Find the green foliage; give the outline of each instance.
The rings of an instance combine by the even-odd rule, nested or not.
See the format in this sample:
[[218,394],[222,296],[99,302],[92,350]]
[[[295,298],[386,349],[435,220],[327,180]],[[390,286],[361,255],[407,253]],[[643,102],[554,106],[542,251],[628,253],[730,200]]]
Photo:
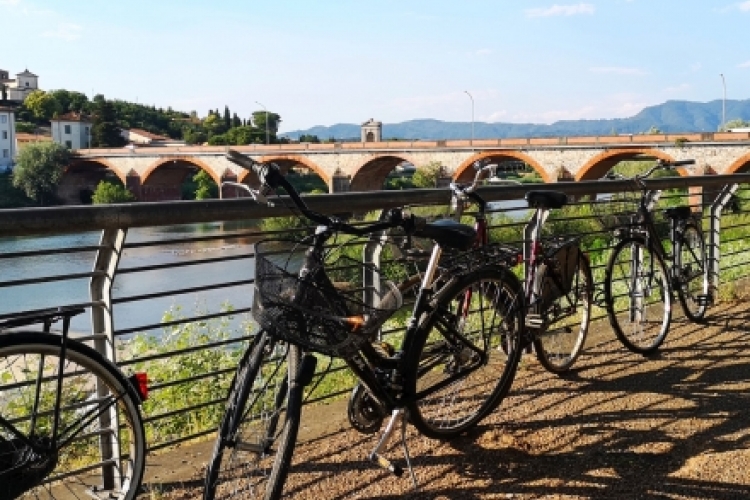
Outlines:
[[301,134],[299,138],[300,143],[304,142],[313,143],[319,143],[321,142],[317,135],[307,134]]
[[13,178],[11,172],[2,172],[0,175],[0,208],[13,208],[24,207],[33,205],[33,201],[27,197],[22,189],[16,188],[13,184]]
[[444,175],[444,167],[438,162],[434,161],[417,168],[412,178],[413,185],[418,188],[434,188],[437,186],[439,178]]
[[30,198],[43,204],[45,198],[54,192],[62,176],[64,167],[70,162],[70,151],[62,145],[52,142],[39,142],[30,144],[21,151],[17,158],[17,164],[13,174],[13,185],[22,190]]
[[122,136],[120,132],[120,126],[118,125],[116,112],[113,103],[103,99],[97,100],[94,110],[94,121],[92,127],[92,146],[97,147],[119,147],[125,145],[126,141]]
[[92,196],[92,203],[97,205],[102,204],[111,204],[132,202],[136,200],[134,195],[120,183],[112,180],[102,180],[97,186]]
[[750,121],[746,121],[741,119],[734,119],[727,122],[722,126],[718,127],[720,132],[725,132],[731,129],[738,128],[746,128],[750,127]]
[[36,125],[32,123],[28,122],[15,122],[16,133],[27,133],[31,134],[35,133],[36,129]]
[[211,176],[205,170],[201,170],[193,177],[193,181],[196,183],[197,187],[195,191],[195,199],[200,200],[216,198],[218,194],[218,187]]
[[32,114],[35,119],[49,121],[53,116],[62,112],[62,107],[51,93],[48,93],[42,90],[34,90],[28,95],[24,101],[24,105]]

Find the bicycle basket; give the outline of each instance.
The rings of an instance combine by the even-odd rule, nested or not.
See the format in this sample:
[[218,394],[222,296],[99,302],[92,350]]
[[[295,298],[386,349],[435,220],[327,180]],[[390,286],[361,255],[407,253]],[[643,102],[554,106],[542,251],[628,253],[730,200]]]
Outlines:
[[640,191],[627,191],[610,194],[596,199],[592,205],[592,211],[599,220],[605,230],[612,230],[617,228],[629,226],[634,224],[636,214],[640,205],[642,195]]
[[564,295],[569,293],[572,288],[578,265],[579,253],[579,246],[577,240],[569,240],[567,241],[555,242],[546,253],[546,263],[540,267],[539,272],[544,274],[544,280],[542,284],[541,295],[542,304],[547,307]]
[[401,294],[395,285],[382,277],[377,269],[343,255],[330,254],[323,264],[313,265],[301,272],[305,266],[307,246],[296,241],[278,240],[266,240],[256,244],[255,294],[252,314],[260,326],[286,341],[326,355],[342,357],[362,346],[402,304]]

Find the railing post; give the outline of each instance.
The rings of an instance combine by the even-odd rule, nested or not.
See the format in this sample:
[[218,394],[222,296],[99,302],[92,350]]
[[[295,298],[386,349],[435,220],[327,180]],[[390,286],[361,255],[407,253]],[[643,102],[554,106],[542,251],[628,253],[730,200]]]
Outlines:
[[[95,274],[90,281],[90,297],[93,304],[91,311],[92,331],[94,335],[94,348],[112,362],[116,362],[116,357],[112,300],[112,287],[122,253],[127,231],[126,229],[105,229],[102,234],[93,270]],[[108,464],[102,467],[102,486],[104,490],[113,490],[119,481],[119,466],[121,454],[119,443],[119,423],[116,406],[113,406],[99,416],[100,433],[100,459]],[[110,390],[98,380],[96,389],[98,399],[106,397]]]
[[739,185],[735,183],[724,186],[712,204],[710,209],[709,224],[709,246],[708,250],[709,268],[709,285],[711,296],[715,296],[718,291],[720,283],[720,230],[722,209],[728,204]]
[[[380,299],[381,288],[380,279],[381,255],[383,247],[387,239],[387,229],[377,233],[371,234],[363,250],[363,283],[364,287],[363,294],[363,300],[365,304],[374,307],[379,303]],[[383,220],[389,212],[389,210],[382,210],[379,220]]]

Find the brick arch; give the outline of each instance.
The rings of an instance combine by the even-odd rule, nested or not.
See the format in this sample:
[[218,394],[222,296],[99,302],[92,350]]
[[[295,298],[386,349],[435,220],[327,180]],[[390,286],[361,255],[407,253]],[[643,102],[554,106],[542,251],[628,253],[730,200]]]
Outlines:
[[191,164],[207,172],[212,178],[217,185],[221,185],[221,179],[217,174],[212,167],[200,160],[192,156],[168,156],[170,157],[161,158],[148,167],[141,176],[141,184],[145,186],[149,178],[157,169],[163,165],[173,162],[179,161]]
[[416,165],[408,156],[400,154],[396,155],[391,154],[387,155],[383,155],[372,158],[356,169],[355,173],[351,180],[350,191],[369,191],[382,190],[384,182],[390,172],[401,163],[406,162]]
[[105,159],[99,158],[82,158],[80,159],[75,159],[68,164],[63,170],[63,175],[65,175],[76,167],[87,163],[100,164],[100,165],[113,173],[122,181],[123,185],[126,185],[126,173],[122,172],[114,165]]
[[554,182],[557,180],[552,178],[540,163],[531,157],[519,151],[488,151],[475,154],[460,164],[453,176],[453,180],[466,180],[474,178],[473,167],[474,162],[490,158],[496,158],[513,159],[522,161],[533,168],[536,172],[540,174],[545,183]]
[[735,160],[723,174],[732,174],[742,172],[746,172],[750,171],[750,153],[748,153]]
[[[580,168],[575,177],[575,181],[586,180],[596,180],[601,178],[612,168],[619,162],[624,160],[635,159],[640,156],[648,156],[670,161],[675,160],[671,156],[657,149],[639,148],[634,149],[614,149],[606,151],[595,156]],[[685,169],[678,169],[679,175],[686,175]]]
[[[267,155],[257,159],[258,161],[275,163],[285,172],[290,168],[297,165],[302,165],[317,174],[324,182],[330,188],[332,180],[330,175],[318,165],[303,156],[295,155]],[[243,169],[243,173],[239,176],[238,181],[244,183],[248,182],[253,183],[257,183],[257,178],[253,172]]]

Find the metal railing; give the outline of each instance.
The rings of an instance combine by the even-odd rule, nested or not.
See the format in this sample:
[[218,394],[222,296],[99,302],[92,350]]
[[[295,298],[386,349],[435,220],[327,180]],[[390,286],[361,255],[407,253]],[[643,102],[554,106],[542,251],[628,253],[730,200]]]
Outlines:
[[[222,410],[227,387],[238,358],[255,329],[249,315],[253,281],[253,242],[268,235],[256,221],[293,214],[285,208],[260,206],[247,199],[0,210],[0,245],[8,241],[28,243],[10,251],[0,250],[0,294],[7,299],[25,297],[21,302],[0,299],[0,319],[13,313],[69,304],[91,308],[90,322],[74,326],[79,336],[127,371],[146,370],[151,378],[150,399],[144,413],[151,451],[213,433]],[[720,290],[722,272],[731,271],[733,277],[750,274],[750,254],[743,242],[748,217],[735,206],[729,216],[724,208],[739,199],[741,209],[743,188],[750,180],[750,173],[727,176],[675,177],[647,181],[651,188],[668,190],[664,198],[675,197],[703,211],[714,286]],[[480,195],[492,202],[519,200],[531,189],[557,189],[573,198],[569,211],[553,211],[549,226],[566,226],[595,243],[589,251],[599,256],[592,260],[595,276],[601,276],[612,239],[595,226],[591,212],[586,210],[598,193],[623,191],[632,187],[624,180],[549,184],[480,187]],[[307,197],[311,209],[332,214],[345,210],[357,214],[400,206],[423,207],[428,211],[448,204],[449,194],[447,189],[330,194]],[[497,207],[492,211],[492,232],[522,247],[523,228],[528,219],[525,209]],[[348,392],[347,382],[338,382],[309,395],[310,402]],[[185,224],[193,224],[206,233],[198,236],[178,237]],[[346,378],[345,370],[335,364],[329,378]],[[194,313],[186,310],[197,295],[202,302]],[[219,229],[234,222],[245,221],[244,226]],[[64,246],[51,236],[67,235]],[[166,226],[177,226],[167,231],[148,231]],[[61,273],[60,261],[71,269]]]

